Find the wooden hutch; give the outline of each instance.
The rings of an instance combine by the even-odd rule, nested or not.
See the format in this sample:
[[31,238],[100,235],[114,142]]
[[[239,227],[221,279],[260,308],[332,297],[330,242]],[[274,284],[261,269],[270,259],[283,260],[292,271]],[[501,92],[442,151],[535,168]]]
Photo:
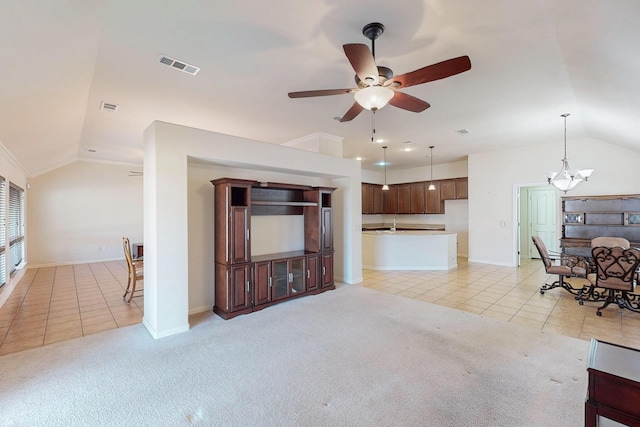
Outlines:
[[591,250],[590,243],[592,238],[605,236],[614,237],[623,237],[630,241],[631,247],[640,247],[640,193],[630,195],[580,196],[562,197],[562,235],[560,243],[563,253],[584,256],[591,256]]
[[[215,299],[214,312],[225,319],[259,310],[285,300],[335,289],[333,274],[333,252],[332,196],[334,188],[272,183],[226,178],[210,181],[215,187]],[[251,217],[258,215],[304,215],[304,249],[299,251],[251,256]]]

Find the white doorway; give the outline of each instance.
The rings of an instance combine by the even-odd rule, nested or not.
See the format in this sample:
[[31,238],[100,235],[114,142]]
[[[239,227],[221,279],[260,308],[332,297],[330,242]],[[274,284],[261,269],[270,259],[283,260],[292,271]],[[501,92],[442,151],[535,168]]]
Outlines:
[[559,245],[557,223],[557,203],[558,199],[556,190],[547,186],[534,186],[526,187],[522,186],[519,190],[520,197],[517,198],[518,208],[518,235],[519,239],[518,250],[519,255],[518,260],[521,258],[539,258],[539,255],[532,241],[532,236],[539,236],[550,251],[558,251]]

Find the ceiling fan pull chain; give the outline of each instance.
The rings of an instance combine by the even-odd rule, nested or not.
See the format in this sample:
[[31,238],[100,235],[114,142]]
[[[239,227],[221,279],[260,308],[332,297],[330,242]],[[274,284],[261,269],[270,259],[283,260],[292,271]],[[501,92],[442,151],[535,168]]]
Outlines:
[[375,130],[375,111],[372,111],[372,129],[371,140],[372,144],[374,142]]

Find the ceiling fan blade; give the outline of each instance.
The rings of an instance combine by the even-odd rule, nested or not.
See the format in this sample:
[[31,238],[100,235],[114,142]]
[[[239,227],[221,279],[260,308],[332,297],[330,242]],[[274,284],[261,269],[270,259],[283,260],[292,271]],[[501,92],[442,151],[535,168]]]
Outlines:
[[344,51],[359,79],[364,83],[368,85],[379,85],[378,69],[373,56],[368,46],[361,44],[345,44],[343,47]]
[[302,98],[306,97],[327,96],[332,95],[347,94],[352,93],[357,89],[330,89],[328,90],[316,90],[308,91],[292,92],[288,93],[289,98]]
[[359,103],[355,102],[352,106],[345,114],[340,120],[340,122],[344,122],[349,121],[353,119],[364,110],[362,109],[364,109]]
[[448,77],[467,71],[472,68],[468,55],[447,60],[401,75],[393,77],[385,82],[383,86],[391,86],[396,89],[407,87],[441,79]]
[[430,104],[424,101],[410,95],[401,92],[395,91],[393,98],[389,102],[389,104],[402,109],[418,113],[423,111],[430,107]]

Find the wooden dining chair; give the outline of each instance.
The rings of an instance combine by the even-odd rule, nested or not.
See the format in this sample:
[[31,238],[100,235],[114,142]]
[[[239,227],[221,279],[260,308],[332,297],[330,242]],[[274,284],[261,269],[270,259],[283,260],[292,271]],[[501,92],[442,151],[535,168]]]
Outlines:
[[[127,237],[123,237],[123,248],[128,270],[128,278],[127,287],[123,296],[127,303],[131,302],[132,298],[142,296],[143,289],[136,289],[138,281],[142,281],[144,277],[143,272],[143,260],[133,260],[131,253],[131,246],[130,241]],[[127,295],[129,295],[128,300]]]
[[592,258],[596,268],[596,273],[587,276],[592,285],[598,288],[602,288],[608,293],[602,306],[597,309],[597,315],[602,316],[601,310],[614,302],[621,308],[627,309],[636,312],[640,312],[640,302],[630,299],[629,294],[634,292],[636,284],[636,273],[640,264],[640,249],[634,248],[623,248],[619,246],[609,247],[603,246],[599,246],[592,249]]

